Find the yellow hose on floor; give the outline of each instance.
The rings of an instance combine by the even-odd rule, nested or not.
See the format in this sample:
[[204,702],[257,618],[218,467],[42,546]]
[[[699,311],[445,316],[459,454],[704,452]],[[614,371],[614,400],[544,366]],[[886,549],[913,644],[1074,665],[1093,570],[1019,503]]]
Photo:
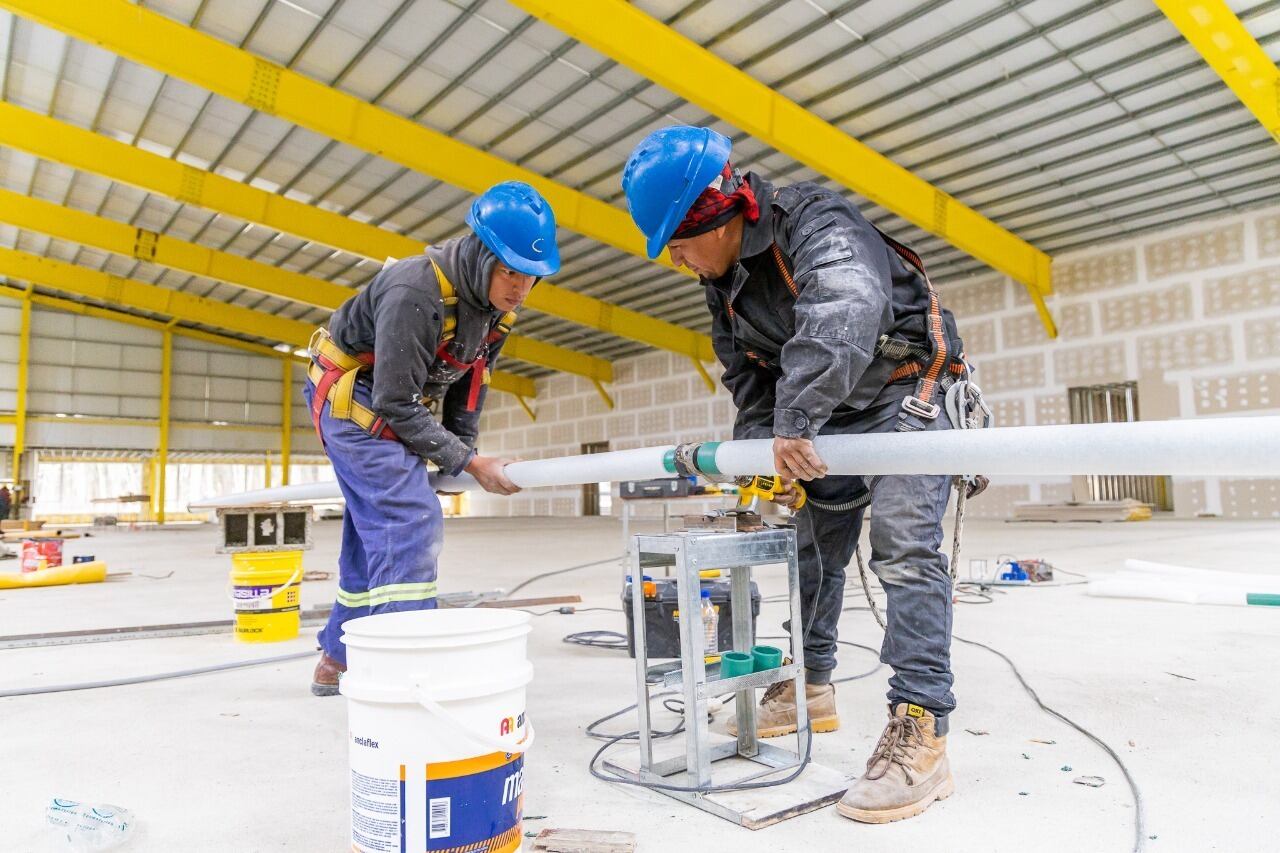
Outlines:
[[0,572],[0,589],[13,589],[29,587],[40,587],[86,583],[99,583],[105,581],[107,569],[105,562],[99,561],[88,562],[41,569],[31,572],[20,573],[10,572]]

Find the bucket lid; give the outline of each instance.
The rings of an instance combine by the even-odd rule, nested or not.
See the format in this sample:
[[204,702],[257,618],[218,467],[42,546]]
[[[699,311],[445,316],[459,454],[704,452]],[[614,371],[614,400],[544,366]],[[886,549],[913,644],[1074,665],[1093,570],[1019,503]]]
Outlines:
[[452,608],[384,613],[361,617],[343,623],[344,638],[397,639],[432,639],[455,638],[519,628],[529,629],[531,615],[522,611],[491,608]]

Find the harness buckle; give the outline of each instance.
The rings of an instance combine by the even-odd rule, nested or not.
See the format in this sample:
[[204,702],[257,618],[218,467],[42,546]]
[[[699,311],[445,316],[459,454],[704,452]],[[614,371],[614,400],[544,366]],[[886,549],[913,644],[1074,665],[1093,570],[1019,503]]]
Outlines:
[[913,395],[909,395],[903,399],[901,406],[907,412],[927,420],[933,420],[937,418],[941,411],[941,407],[937,404],[928,403],[918,398]]

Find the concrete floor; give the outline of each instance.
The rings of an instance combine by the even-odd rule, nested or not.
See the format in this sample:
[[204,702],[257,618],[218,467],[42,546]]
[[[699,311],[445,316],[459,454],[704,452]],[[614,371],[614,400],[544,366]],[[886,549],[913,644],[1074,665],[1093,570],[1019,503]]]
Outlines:
[[[950,747],[958,794],[917,819],[885,826],[854,825],[829,808],[753,833],[650,792],[610,786],[589,778],[584,766],[598,744],[582,736],[586,723],[633,701],[632,663],[619,653],[565,645],[560,637],[575,630],[621,628],[621,613],[593,612],[536,618],[529,650],[538,672],[528,700],[540,741],[528,760],[525,788],[528,831],[549,826],[632,830],[644,851],[904,851],[1126,851],[1133,841],[1131,797],[1115,765],[1083,737],[1036,709],[1003,662],[983,650],[957,643],[954,652],[958,701]],[[339,851],[347,846],[347,755],[344,700],[309,696],[310,659],[214,675],[93,691],[0,699],[0,849],[23,852],[50,849],[42,831],[42,806],[53,796],[115,803],[134,810],[141,830],[130,851]],[[1014,589],[987,606],[957,606],[956,634],[993,645],[1010,655],[1045,700],[1116,746],[1142,786],[1150,851],[1275,850],[1272,825],[1280,795],[1274,717],[1280,701],[1280,613],[1270,609],[1196,606],[1089,598],[1080,585],[1050,589]],[[132,579],[96,586],[0,592],[0,635],[227,618],[227,557],[213,554],[214,529],[207,527],[96,535],[67,549],[107,559],[111,569],[174,575],[166,580]],[[1090,574],[1117,570],[1127,556],[1241,571],[1276,571],[1277,527],[1274,523],[1158,520],[1108,526],[969,523],[963,560],[1007,553],[1047,558],[1062,568]],[[530,574],[620,553],[620,528],[612,519],[450,520],[440,580],[443,591],[511,586]],[[140,674],[309,649],[311,638],[260,648],[236,644],[226,635],[0,651],[0,689]],[[842,729],[815,740],[814,760],[853,775],[859,772],[882,727],[885,671],[839,688]],[[618,569],[610,565],[539,581],[528,594],[580,593],[586,605],[617,606]],[[333,569],[340,524],[320,521],[308,568]],[[875,646],[880,632],[866,612],[848,612],[843,637]],[[307,583],[304,606],[330,602],[335,583]],[[865,671],[870,655],[851,648],[841,655],[844,673]],[[759,631],[776,634],[782,607],[766,604]],[[1107,783],[1098,789],[1071,784],[1076,775],[1102,775]],[[778,572],[759,573],[764,593],[778,592]]]

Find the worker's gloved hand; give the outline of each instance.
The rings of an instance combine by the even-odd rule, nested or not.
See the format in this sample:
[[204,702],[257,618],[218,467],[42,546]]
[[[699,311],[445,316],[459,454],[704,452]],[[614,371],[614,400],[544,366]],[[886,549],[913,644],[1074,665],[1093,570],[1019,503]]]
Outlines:
[[818,455],[811,440],[800,438],[779,437],[774,438],[773,447],[774,462],[777,473],[785,479],[796,480],[810,480],[822,478],[827,473],[827,466]]
[[503,470],[505,466],[515,460],[494,457],[475,455],[463,470],[472,475],[485,491],[496,494],[509,495],[519,492],[520,488],[508,479]]
[[774,497],[774,502],[779,505],[790,508],[794,506],[798,501],[801,495],[801,491],[793,480],[783,478],[781,484],[785,488],[782,492]]

